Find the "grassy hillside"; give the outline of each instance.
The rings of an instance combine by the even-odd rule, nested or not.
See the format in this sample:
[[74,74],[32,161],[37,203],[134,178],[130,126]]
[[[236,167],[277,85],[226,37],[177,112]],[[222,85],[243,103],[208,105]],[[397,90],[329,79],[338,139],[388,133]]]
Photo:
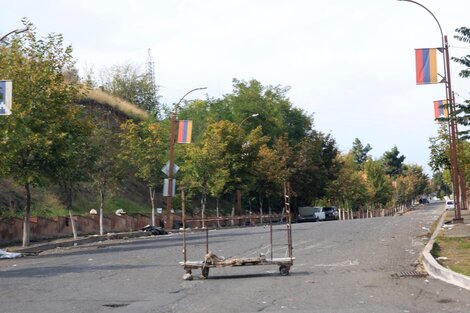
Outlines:
[[[94,120],[106,119],[107,123],[97,123],[97,125],[113,124],[113,128],[118,129],[120,124],[130,119],[141,120],[148,118],[147,112],[126,101],[112,96],[100,90],[90,90],[77,103],[83,105],[87,114],[91,114]],[[128,173],[116,192],[107,199],[105,211],[111,213],[120,208],[129,213],[136,212],[148,213],[150,209],[147,187],[135,179],[132,174]],[[47,186],[32,188],[32,215],[47,216],[64,216],[68,214],[64,207],[62,194],[57,186]],[[21,216],[25,205],[24,186],[18,186],[13,180],[6,178],[0,178],[0,217]],[[83,184],[74,191],[74,213],[83,214],[99,207],[98,195],[91,185]]]

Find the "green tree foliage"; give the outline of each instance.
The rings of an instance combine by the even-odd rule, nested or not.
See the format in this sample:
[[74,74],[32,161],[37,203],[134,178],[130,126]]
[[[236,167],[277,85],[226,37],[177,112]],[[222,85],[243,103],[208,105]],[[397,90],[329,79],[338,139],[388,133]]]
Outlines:
[[79,85],[66,81],[64,74],[73,68],[72,50],[71,46],[63,46],[63,36],[52,34],[42,39],[37,38],[34,27],[29,21],[23,20],[24,24],[29,27],[30,31],[15,39],[9,47],[0,49],[0,76],[13,80],[13,100],[12,115],[0,119],[0,163],[2,167],[2,173],[14,178],[17,183],[24,186],[26,195],[25,217],[23,239],[23,245],[29,245],[29,222],[31,206],[31,187],[44,184],[57,169],[59,160],[66,154],[70,152],[70,144],[66,143],[70,139],[71,124],[78,116],[79,110],[71,109],[71,105],[78,95]]
[[372,150],[372,147],[368,144],[364,147],[361,141],[360,141],[357,137],[353,143],[351,151],[352,152],[357,169],[362,169],[362,164],[366,161],[368,157],[368,153]]
[[[219,199],[223,193],[229,178],[229,170],[224,160],[225,150],[226,146],[221,137],[214,134],[221,130],[215,125],[209,125],[202,140],[189,146],[185,151],[186,155],[184,163],[182,167],[182,171],[185,175],[183,179],[182,185],[189,188],[193,193],[198,191],[201,195],[200,199],[202,212],[204,216],[208,195]],[[213,135],[217,136],[217,140],[213,140]]]
[[63,196],[63,200],[69,213],[74,238],[78,238],[72,216],[73,204],[72,206],[73,193],[81,182],[89,182],[91,178],[89,168],[89,164],[94,164],[96,152],[93,146],[88,143],[89,139],[93,131],[94,127],[90,120],[80,112],[81,108],[77,106],[70,106],[64,117],[68,122],[64,124],[62,130],[64,139],[55,143],[61,146],[55,150],[63,152],[55,156],[54,163],[54,170],[50,172],[53,181],[59,185],[62,191]]
[[346,209],[356,211],[366,207],[370,199],[367,181],[365,173],[357,170],[357,166],[354,154],[351,152],[345,155],[337,155],[335,163],[340,164],[337,178],[331,181],[327,188],[327,199],[332,203],[334,203]]
[[120,135],[120,157],[126,162],[132,165],[135,171],[135,176],[144,181],[148,188],[153,215],[155,211],[155,191],[157,186],[161,186],[161,182],[163,179],[163,174],[161,171],[165,162],[163,159],[166,146],[165,139],[168,137],[161,124],[155,123],[149,120],[138,123],[130,120],[121,125],[122,132]]
[[392,187],[392,183],[380,161],[367,160],[364,164],[364,170],[366,174],[369,188],[370,203],[371,203],[373,208],[381,208],[391,201],[393,192]]
[[[457,112],[457,123],[464,126],[470,126],[470,100],[465,100],[463,104],[456,104]],[[466,55],[461,57],[452,57],[452,60],[465,68],[459,72],[459,76],[466,78],[470,77],[470,55]],[[469,43],[470,41],[470,28],[466,27],[461,27],[456,29],[457,35],[454,36],[454,38],[462,42]],[[470,137],[470,130],[466,129],[467,130],[460,130],[459,135],[462,140],[468,140]]]
[[260,208],[262,208],[263,199],[278,196],[282,191],[283,183],[289,181],[290,181],[293,161],[293,153],[285,137],[279,137],[275,142],[272,148],[264,144],[260,149],[259,156],[254,164],[257,179],[256,180],[254,189],[258,192],[260,203]]
[[90,164],[92,183],[95,191],[99,197],[99,213],[100,235],[104,235],[103,216],[106,201],[111,194],[116,191],[123,176],[124,167],[119,158],[113,157],[119,155],[119,136],[112,128],[102,127],[97,127],[94,133],[90,139],[90,143],[96,152],[94,164]]
[[397,191],[398,203],[403,204],[411,204],[413,200],[422,195],[426,193],[429,182],[428,177],[424,173],[422,167],[417,165],[406,165],[403,169],[403,175],[399,176],[396,180],[397,184]]
[[299,206],[314,204],[316,200],[323,198],[326,194],[327,185],[329,181],[336,179],[338,168],[335,162],[338,152],[335,141],[330,135],[326,135],[320,132],[313,131],[313,133],[305,138],[294,148],[295,154],[295,161],[293,162],[292,179],[292,189],[297,197]]
[[[459,74],[462,77],[466,77],[464,78],[470,77],[470,55],[465,55],[467,56],[459,57],[460,58],[453,57],[452,60],[461,65],[465,67]],[[470,41],[470,28],[466,27],[461,27],[457,29],[456,28],[457,35],[454,36],[454,38],[462,42],[469,43]]]
[[[287,97],[288,87],[274,86],[263,86],[258,80],[251,80],[248,82],[233,79],[233,93],[224,96],[223,100],[215,103],[226,110],[217,110],[224,113],[220,117],[230,120],[234,122],[243,123],[242,127],[246,130],[252,129],[258,126],[262,126],[263,135],[268,136],[270,140],[270,146],[278,136],[287,135],[288,140],[292,143],[296,143],[311,132],[312,118],[308,116],[301,110],[293,107],[290,101]],[[247,118],[247,117],[257,114],[255,118]]]
[[390,151],[386,151],[382,157],[382,161],[384,165],[386,173],[390,176],[395,177],[401,174],[402,172],[403,163],[406,157],[404,155],[400,156],[399,157],[400,152],[395,145]]
[[438,136],[429,138],[430,146],[429,145],[430,153],[430,158],[429,165],[433,171],[433,172],[437,172],[450,169],[450,155],[449,138],[446,124],[441,123],[438,130]]
[[156,94],[158,90],[157,86],[154,85],[151,79],[148,75],[140,73],[136,67],[129,64],[125,64],[120,66],[116,65],[104,70],[101,74],[102,83],[100,88],[113,95],[126,100],[151,113],[155,116],[159,116],[160,112],[160,105]]

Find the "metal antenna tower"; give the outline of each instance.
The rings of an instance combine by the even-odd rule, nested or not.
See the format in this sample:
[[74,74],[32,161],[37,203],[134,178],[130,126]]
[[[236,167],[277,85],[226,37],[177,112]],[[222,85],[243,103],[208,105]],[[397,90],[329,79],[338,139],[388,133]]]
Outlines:
[[152,102],[154,103],[155,109],[156,118],[159,119],[160,117],[159,107],[157,93],[157,88],[155,76],[155,67],[153,59],[151,54],[151,50],[149,47],[148,52],[146,64],[146,74],[148,77],[151,85],[152,91]]

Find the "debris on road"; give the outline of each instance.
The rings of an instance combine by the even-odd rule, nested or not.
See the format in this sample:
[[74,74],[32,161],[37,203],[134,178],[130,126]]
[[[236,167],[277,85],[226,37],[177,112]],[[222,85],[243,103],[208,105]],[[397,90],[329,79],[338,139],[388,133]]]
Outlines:
[[149,225],[147,225],[140,230],[144,231],[149,232],[153,235],[163,235],[168,234],[162,227],[158,227]]
[[23,255],[20,253],[8,252],[0,249],[0,259],[12,259],[21,257]]

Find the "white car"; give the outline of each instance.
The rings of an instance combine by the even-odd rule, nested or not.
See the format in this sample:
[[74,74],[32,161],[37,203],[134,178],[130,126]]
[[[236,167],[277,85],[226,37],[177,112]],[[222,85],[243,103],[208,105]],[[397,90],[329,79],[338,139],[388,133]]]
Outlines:
[[325,213],[323,212],[321,207],[300,207],[298,208],[299,214],[297,220],[299,222],[317,221],[326,219],[325,218]]
[[322,207],[316,207],[315,206],[314,213],[316,217],[317,221],[321,221],[326,220],[326,214]]
[[445,206],[446,210],[454,210],[455,206],[454,205],[454,201],[452,200],[447,200]]

